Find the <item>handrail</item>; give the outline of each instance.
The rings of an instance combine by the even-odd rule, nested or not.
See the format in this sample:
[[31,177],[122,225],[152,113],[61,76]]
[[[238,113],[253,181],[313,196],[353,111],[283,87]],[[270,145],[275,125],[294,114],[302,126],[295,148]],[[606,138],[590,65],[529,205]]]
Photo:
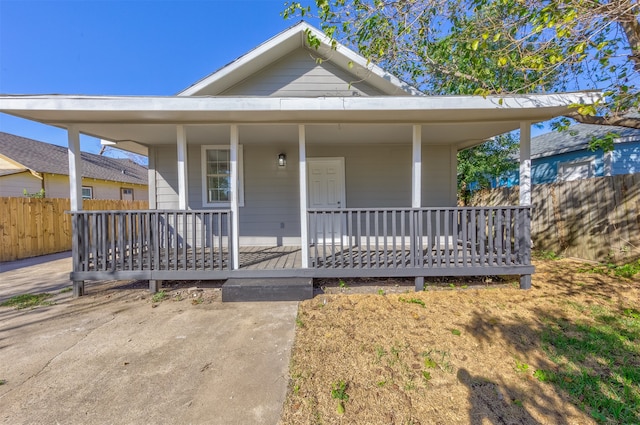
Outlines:
[[311,243],[310,254],[310,264],[316,268],[440,268],[530,265],[531,250],[530,233],[531,206],[502,206],[498,207],[436,207],[414,208],[380,208],[308,209],[308,230]]

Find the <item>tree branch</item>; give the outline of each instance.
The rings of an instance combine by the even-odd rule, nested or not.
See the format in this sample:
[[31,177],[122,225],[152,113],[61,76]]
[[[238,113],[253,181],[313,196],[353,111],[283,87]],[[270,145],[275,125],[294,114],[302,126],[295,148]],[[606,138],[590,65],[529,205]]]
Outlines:
[[585,124],[605,125],[612,126],[618,126],[636,129],[640,129],[640,118],[636,118],[625,116],[614,116],[610,117],[600,116],[588,116],[579,114],[576,112],[572,112],[563,116],[573,119],[578,122]]

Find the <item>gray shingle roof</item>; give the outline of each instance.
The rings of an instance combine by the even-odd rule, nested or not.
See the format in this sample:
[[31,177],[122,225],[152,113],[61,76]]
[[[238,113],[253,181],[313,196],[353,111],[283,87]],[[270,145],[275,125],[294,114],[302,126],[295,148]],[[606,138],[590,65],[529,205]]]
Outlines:
[[[68,158],[68,152],[67,148],[22,137],[0,131],[0,154],[36,172],[65,175],[69,175]],[[113,158],[82,152],[81,156],[82,162],[82,177],[127,183],[147,185],[148,181],[147,168],[128,159]]]
[[551,156],[563,153],[586,149],[593,136],[597,138],[603,137],[609,133],[616,133],[624,142],[633,141],[640,141],[640,130],[625,127],[583,124],[577,124],[569,127],[569,129],[560,132],[554,131],[535,137],[531,139],[531,154],[532,158],[539,158]]

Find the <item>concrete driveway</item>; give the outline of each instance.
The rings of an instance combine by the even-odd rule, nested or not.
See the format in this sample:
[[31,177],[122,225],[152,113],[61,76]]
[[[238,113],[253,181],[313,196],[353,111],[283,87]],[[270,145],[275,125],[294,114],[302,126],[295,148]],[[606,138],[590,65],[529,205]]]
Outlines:
[[241,303],[221,304],[219,287],[188,291],[188,286],[177,286],[167,291],[168,299],[154,303],[145,286],[122,282],[88,283],[86,297],[72,300],[70,292],[59,292],[70,284],[64,277],[70,266],[70,258],[60,258],[50,262],[27,265],[0,272],[0,297],[4,299],[19,293],[50,291],[54,305],[21,310],[0,306],[0,381],[0,423],[13,424],[170,424],[274,424],[278,422],[287,387],[289,358],[295,330],[297,302]]

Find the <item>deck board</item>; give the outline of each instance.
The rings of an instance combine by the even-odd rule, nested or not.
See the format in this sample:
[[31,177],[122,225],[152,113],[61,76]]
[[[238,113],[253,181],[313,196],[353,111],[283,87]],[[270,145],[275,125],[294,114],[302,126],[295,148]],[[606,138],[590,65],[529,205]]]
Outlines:
[[[392,269],[412,267],[474,267],[474,256],[469,248],[459,247],[446,249],[435,246],[430,249],[424,246],[421,264],[412,265],[410,249],[389,246],[386,250],[380,247],[335,246],[316,253],[312,246],[310,250],[312,267],[320,268],[353,269]],[[116,255],[110,254],[106,259],[99,257],[95,262],[92,255],[89,263],[94,266],[87,271],[102,270],[123,271],[132,270],[151,269],[149,262],[153,260],[156,265],[155,270],[170,270],[178,272],[185,270],[220,270],[221,259],[223,270],[229,270],[229,253],[224,249],[221,254],[217,249],[206,248],[203,255],[202,248],[187,251],[186,256],[181,252],[176,256],[174,252],[168,250],[167,255],[160,254],[159,257],[150,259],[147,254],[141,256],[138,249],[124,249],[122,255],[116,247]],[[251,270],[281,270],[302,268],[302,255],[300,246],[261,247],[241,247],[239,254],[240,269]],[[509,265],[518,261],[514,252],[500,255],[487,255],[484,265],[489,266]]]

